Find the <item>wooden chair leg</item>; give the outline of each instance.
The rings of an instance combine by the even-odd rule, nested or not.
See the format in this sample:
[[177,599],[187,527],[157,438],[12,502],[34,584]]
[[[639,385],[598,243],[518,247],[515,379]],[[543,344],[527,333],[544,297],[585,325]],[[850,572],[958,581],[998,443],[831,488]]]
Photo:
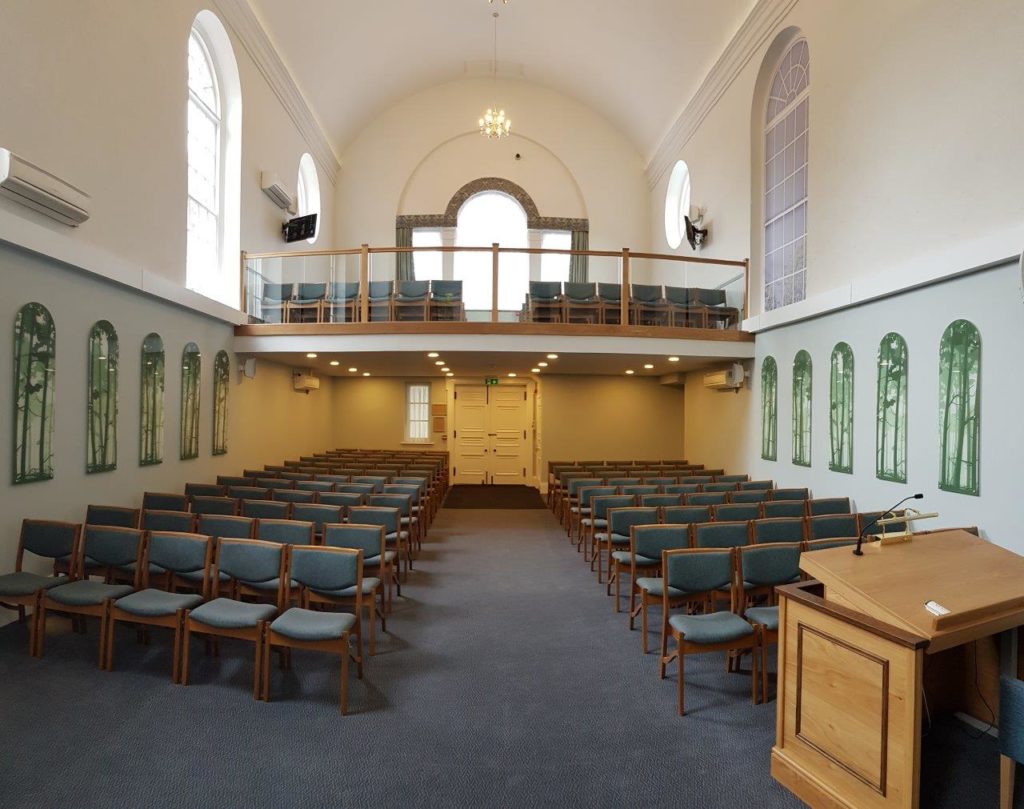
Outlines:
[[367,609],[368,617],[368,628],[367,632],[368,638],[368,647],[370,656],[375,656],[375,630],[376,622],[374,613],[375,609],[375,595],[365,603]]
[[767,654],[766,634],[765,630],[761,628],[760,650],[761,654],[761,675],[762,681],[761,702],[768,702]]
[[263,641],[263,649],[261,665],[261,690],[262,701],[269,702],[269,684],[271,672],[270,665],[270,655],[272,647],[268,636]]
[[1001,755],[1000,760],[1000,809],[1013,809],[1013,804],[1015,780],[1015,769],[1016,763],[1014,759]]
[[[265,623],[261,622],[258,626],[256,639],[254,645],[254,664],[253,687],[253,698],[258,701],[262,699],[262,675],[263,649],[265,630]],[[186,647],[185,652],[183,684],[187,685],[188,673],[188,652]]]
[[667,616],[663,615],[661,628],[660,651],[659,674],[659,679],[665,679],[667,656]]
[[648,605],[642,594],[641,597],[640,611],[641,619],[641,637],[642,653],[646,655],[648,652]]
[[188,686],[190,662],[190,652],[191,632],[187,619],[183,627],[182,633],[180,666],[181,672],[180,683],[185,686]]
[[754,645],[751,649],[751,692],[752,704],[757,705],[759,701],[758,698],[759,672],[758,671],[760,659],[760,652],[757,641],[758,635],[757,630],[754,631]]
[[685,654],[683,652],[682,638],[680,638],[677,645],[678,671],[677,691],[678,703],[678,712],[679,716],[685,716],[684,693],[684,672],[685,668],[684,663]]
[[35,611],[38,616],[36,623],[35,642],[33,656],[39,658],[43,657],[44,651],[46,628],[46,609],[41,597]]
[[348,666],[349,654],[348,650],[349,642],[349,635],[346,633],[343,641],[344,649],[341,656],[340,677],[340,693],[339,697],[340,707],[340,712],[343,716],[347,714],[347,697],[348,675]]

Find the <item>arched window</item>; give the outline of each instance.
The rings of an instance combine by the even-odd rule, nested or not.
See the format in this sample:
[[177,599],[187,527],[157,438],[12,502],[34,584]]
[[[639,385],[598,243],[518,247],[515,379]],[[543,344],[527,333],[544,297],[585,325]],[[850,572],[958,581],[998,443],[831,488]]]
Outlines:
[[13,484],[53,479],[53,440],[55,361],[55,326],[49,311],[41,304],[33,302],[23,306],[16,315],[14,334],[14,400],[15,410],[13,452]]
[[940,489],[972,495],[979,495],[979,416],[979,387],[981,352],[980,334],[975,326],[967,320],[957,320],[949,325],[941,337],[939,362],[940,428]]
[[691,192],[690,172],[686,163],[679,159],[671,172],[666,193],[665,210],[665,232],[667,242],[670,248],[675,249],[679,247],[685,234],[685,217],[689,215]]
[[768,93],[764,123],[764,174],[763,195],[764,257],[764,303],[766,312],[806,298],[806,248],[807,226],[809,92],[809,51],[806,39],[799,39],[786,50],[774,72]]
[[200,375],[201,357],[198,345],[190,342],[184,348],[182,358],[180,432],[180,456],[182,460],[197,458],[199,454]]
[[298,216],[304,216],[312,214],[317,214],[316,227],[313,236],[307,239],[307,243],[314,244],[318,238],[321,222],[321,198],[318,177],[314,161],[310,154],[304,153],[300,159],[297,184],[297,194]]
[[800,350],[795,357],[793,366],[792,437],[792,460],[795,465],[811,466],[812,384],[812,360],[807,350]]
[[227,351],[221,350],[215,355],[214,370],[214,408],[213,455],[222,455],[227,453],[227,403],[230,375],[230,360]]
[[[457,221],[456,245],[488,247],[495,241],[503,247],[528,247],[526,211],[516,199],[500,191],[484,191],[470,197],[460,208]],[[454,278],[463,281],[463,296],[466,310],[490,310],[492,303],[492,256],[489,250],[485,252],[456,253],[454,261]],[[525,254],[503,254],[500,258],[499,273],[498,308],[502,310],[518,310],[524,302],[529,280],[529,257]]]
[[188,288],[232,306],[238,306],[240,172],[241,102],[238,72],[228,36],[221,23],[212,12],[203,10],[195,17],[188,41],[187,159],[188,166],[186,276]]
[[834,347],[831,357],[830,390],[830,469],[839,472],[852,473],[853,434],[854,418],[853,412],[854,400],[854,357],[852,349],[846,342],[840,342]]
[[905,340],[898,333],[890,332],[883,337],[879,345],[878,356],[876,402],[876,478],[903,483],[907,481],[906,460],[907,440],[908,352]]
[[762,442],[761,457],[766,460],[776,461],[777,457],[777,405],[778,401],[777,378],[777,364],[773,356],[766,356],[762,362],[761,379],[761,414]]
[[165,354],[163,341],[157,333],[151,333],[143,340],[141,356],[141,388],[140,449],[139,462],[142,466],[162,463],[164,427]]
[[105,319],[94,324],[89,336],[88,398],[87,407],[87,455],[86,472],[91,473],[115,470],[117,465],[118,365],[118,339],[114,327]]

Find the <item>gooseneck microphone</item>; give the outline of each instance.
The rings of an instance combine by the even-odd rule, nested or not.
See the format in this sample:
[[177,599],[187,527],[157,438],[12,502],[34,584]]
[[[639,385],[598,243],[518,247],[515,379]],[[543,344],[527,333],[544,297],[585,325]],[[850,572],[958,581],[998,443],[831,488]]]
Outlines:
[[923,499],[923,493],[917,493],[904,498],[888,510],[884,511],[878,516],[861,529],[858,539],[856,547],[853,552],[854,555],[863,556],[862,546],[863,540],[869,528],[870,528],[901,505],[911,499]]

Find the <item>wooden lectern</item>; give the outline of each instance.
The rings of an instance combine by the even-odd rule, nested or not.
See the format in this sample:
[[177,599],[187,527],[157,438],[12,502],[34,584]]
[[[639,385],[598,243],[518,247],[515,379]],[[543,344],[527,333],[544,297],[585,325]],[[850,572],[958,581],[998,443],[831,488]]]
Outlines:
[[[773,776],[810,806],[855,808],[918,807],[924,656],[1024,625],[1024,558],[962,530],[934,532],[906,543],[881,547],[877,542],[864,545],[864,556],[854,556],[849,546],[802,554],[800,568],[814,580],[780,587],[777,726],[771,766]],[[949,612],[936,616],[924,606],[933,601]]]

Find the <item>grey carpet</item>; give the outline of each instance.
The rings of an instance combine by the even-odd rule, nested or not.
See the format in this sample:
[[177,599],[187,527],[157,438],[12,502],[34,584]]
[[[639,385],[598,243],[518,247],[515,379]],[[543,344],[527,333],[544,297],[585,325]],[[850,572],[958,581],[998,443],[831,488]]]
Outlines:
[[[337,715],[337,661],[325,655],[295,652],[292,672],[274,671],[270,704],[251,700],[251,649],[240,642],[223,641],[221,659],[204,658],[201,642],[193,646],[192,684],[186,688],[170,684],[168,637],[155,630],[151,647],[138,646],[130,629],[118,633],[114,673],[95,669],[95,627],[85,637],[68,633],[64,621],[52,618],[45,659],[27,658],[23,626],[0,628],[0,794],[4,808],[73,805],[79,809],[117,805],[157,807],[626,807],[800,807],[768,774],[776,704],[751,706],[747,675],[726,675],[720,654],[687,661],[688,717],[676,717],[674,680],[658,681],[655,656],[641,657],[638,643],[547,511],[445,511],[439,515],[375,658],[368,660],[365,681],[350,683],[350,716]],[[967,774],[926,760],[927,783],[949,798],[921,806],[964,806],[953,799],[971,795],[975,805],[994,805],[995,757],[990,739],[972,743],[954,731],[942,755],[967,751]]]
[[537,489],[523,485],[455,485],[449,490],[444,503],[444,509],[547,509],[546,504]]

